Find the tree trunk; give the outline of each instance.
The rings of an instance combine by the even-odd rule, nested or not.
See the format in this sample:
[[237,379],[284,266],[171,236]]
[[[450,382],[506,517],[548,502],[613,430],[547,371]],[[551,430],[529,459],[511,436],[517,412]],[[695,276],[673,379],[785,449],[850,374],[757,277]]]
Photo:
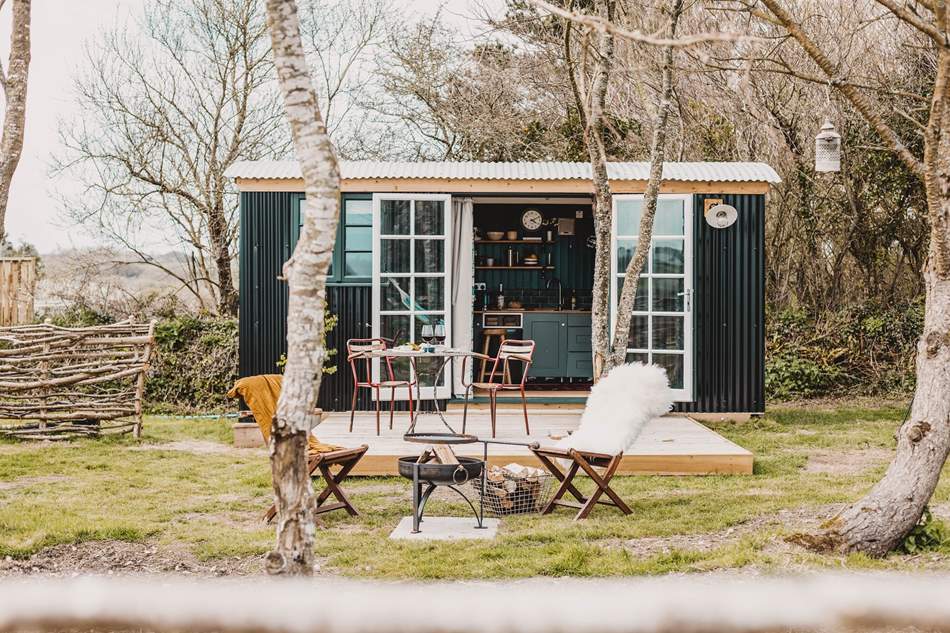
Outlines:
[[22,152],[25,123],[28,72],[31,54],[30,49],[30,18],[31,4],[30,0],[12,0],[12,27],[9,59],[5,76],[1,77],[6,102],[2,134],[0,141],[0,240],[5,234],[5,218],[12,179]]
[[918,344],[917,365],[917,385],[910,416],[898,431],[896,454],[885,475],[865,497],[828,522],[826,534],[801,538],[809,546],[846,552],[858,551],[873,556],[883,556],[897,547],[918,522],[936,487],[950,450],[950,326],[950,281],[938,279],[931,270],[925,274],[927,294],[923,334]]
[[[607,157],[604,142],[605,126],[604,122],[606,95],[614,53],[613,35],[604,30],[598,37],[596,70],[590,89],[590,107],[586,117],[585,142],[591,163],[594,199],[593,204],[593,217],[596,244],[592,293],[592,332],[593,376],[595,382],[603,375],[609,353],[610,242],[611,235],[612,202],[607,169]],[[607,20],[612,19],[612,2],[603,2],[600,11]]]
[[896,454],[885,475],[865,497],[845,510],[829,522],[827,532],[808,540],[811,544],[846,552],[859,551],[874,556],[883,556],[898,546],[919,521],[936,487],[950,450],[950,248],[950,136],[950,50],[943,48],[939,53],[928,127],[925,135],[924,170],[931,233],[924,279],[926,295],[924,326],[917,350],[916,369],[916,387],[910,416],[898,431]]
[[215,263],[217,280],[218,304],[218,312],[222,315],[236,316],[238,311],[238,295],[234,283],[231,265],[232,259],[228,237],[228,225],[223,208],[217,207],[210,209],[208,227],[213,259]]
[[320,421],[315,411],[325,355],[322,339],[326,298],[326,277],[330,266],[338,222],[340,180],[337,159],[322,118],[301,42],[299,20],[295,0],[266,0],[268,21],[279,84],[305,184],[306,198],[302,207],[302,229],[294,254],[285,267],[289,288],[287,338],[288,352],[271,447],[273,480],[278,512],[276,549],[268,555],[268,572],[284,574],[310,574],[313,566],[313,499],[307,468],[307,434]]
[[[673,46],[665,46],[663,52],[661,93],[651,146],[650,174],[642,206],[637,244],[634,255],[626,268],[624,282],[618,298],[614,337],[605,371],[625,363],[631,321],[639,278],[649,254],[665,156],[668,119],[672,104],[673,82]],[[670,39],[675,37],[678,20],[682,11],[682,0],[674,0],[670,15],[668,33]]]

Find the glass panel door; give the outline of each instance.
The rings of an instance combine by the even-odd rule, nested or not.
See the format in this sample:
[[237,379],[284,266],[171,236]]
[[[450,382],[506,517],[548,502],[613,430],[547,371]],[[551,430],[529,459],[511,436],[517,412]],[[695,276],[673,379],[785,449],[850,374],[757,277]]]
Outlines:
[[[447,341],[451,341],[451,306],[449,302],[451,271],[450,209],[451,196],[440,194],[375,194],[373,204],[373,337],[398,338],[397,344],[409,342],[422,343],[421,332],[424,325],[444,324]],[[451,372],[447,369],[439,385],[421,383],[422,397],[450,398]],[[404,379],[410,373],[410,363],[401,359],[393,364],[397,379]],[[396,390],[396,399],[407,399],[405,388]],[[380,363],[374,363],[374,377],[379,379]],[[381,392],[382,399],[390,398],[389,389]],[[421,373],[425,373],[420,363],[427,361],[416,361]]]
[[[657,365],[665,369],[678,401],[692,401],[692,329],[691,322],[692,276],[692,220],[691,195],[661,195],[658,202],[650,250],[638,283],[627,347],[627,362],[638,361]],[[611,272],[612,330],[614,330],[618,296],[624,282],[626,269],[637,247],[643,195],[614,195],[613,240]]]

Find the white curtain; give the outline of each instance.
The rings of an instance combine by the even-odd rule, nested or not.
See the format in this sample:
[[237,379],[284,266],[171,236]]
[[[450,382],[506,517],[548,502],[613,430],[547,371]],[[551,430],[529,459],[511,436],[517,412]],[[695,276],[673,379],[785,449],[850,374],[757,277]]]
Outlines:
[[[459,349],[472,350],[473,288],[474,279],[473,258],[473,202],[470,197],[458,198],[453,196],[453,233],[452,237],[453,269],[454,273],[451,282],[451,302],[454,307],[452,321],[452,346]],[[465,394],[462,386],[461,363],[457,362],[453,369],[454,394],[459,395]],[[468,362],[466,379],[471,380],[471,362]]]

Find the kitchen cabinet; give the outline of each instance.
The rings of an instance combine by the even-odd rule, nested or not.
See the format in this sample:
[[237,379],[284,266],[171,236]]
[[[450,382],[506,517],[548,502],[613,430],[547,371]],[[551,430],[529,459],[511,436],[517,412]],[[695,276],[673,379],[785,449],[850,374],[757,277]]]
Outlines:
[[582,314],[562,312],[529,312],[524,315],[524,338],[534,340],[536,344],[529,376],[538,378],[551,377],[572,377],[583,378],[592,376],[591,347],[591,318],[589,314]]

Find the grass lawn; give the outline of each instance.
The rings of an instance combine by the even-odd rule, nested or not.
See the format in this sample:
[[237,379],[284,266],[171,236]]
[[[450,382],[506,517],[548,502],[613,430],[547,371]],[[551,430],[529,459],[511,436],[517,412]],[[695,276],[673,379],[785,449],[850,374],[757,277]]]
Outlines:
[[[878,562],[861,556],[837,557],[814,555],[785,542],[783,536],[816,526],[845,502],[859,496],[882,474],[893,447],[893,434],[903,416],[904,406],[851,407],[828,405],[771,409],[764,418],[749,422],[712,424],[713,429],[754,452],[756,459],[754,476],[658,477],[617,477],[615,486],[635,511],[629,518],[602,506],[587,522],[574,523],[566,510],[547,517],[527,516],[504,518],[497,541],[408,545],[387,540],[388,533],[409,510],[409,483],[397,478],[350,479],[347,487],[362,516],[354,519],[341,512],[326,515],[317,533],[317,552],[323,573],[390,578],[504,578],[540,575],[625,575],[734,569],[779,571],[823,567],[950,569],[950,544],[917,556],[893,556]],[[141,441],[127,437],[67,444],[0,444],[0,562],[0,573],[105,570],[88,562],[113,557],[107,568],[150,569],[149,561],[160,559],[162,572],[185,568],[204,573],[251,573],[261,570],[260,557],[273,541],[273,531],[258,521],[270,498],[269,466],[264,451],[231,449],[230,420],[149,418]],[[950,478],[945,474],[932,504],[937,515],[950,520]],[[463,507],[445,497],[434,497],[427,514],[462,513]]]

